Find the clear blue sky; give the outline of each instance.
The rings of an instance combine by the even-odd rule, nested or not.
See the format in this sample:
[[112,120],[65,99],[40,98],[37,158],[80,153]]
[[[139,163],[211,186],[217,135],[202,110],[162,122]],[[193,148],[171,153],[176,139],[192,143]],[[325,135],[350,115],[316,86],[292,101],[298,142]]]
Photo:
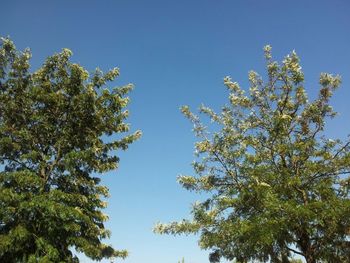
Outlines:
[[[121,154],[120,170],[105,175],[103,183],[109,185],[111,196],[106,213],[111,216],[107,225],[112,231],[112,238],[108,241],[116,247],[130,250],[130,256],[124,263],[172,263],[185,257],[187,263],[199,263],[208,262],[208,252],[199,250],[196,237],[171,237],[155,235],[151,230],[154,223],[189,217],[190,204],[199,198],[195,193],[186,192],[175,182],[178,174],[192,174],[191,165],[194,140],[189,122],[180,114],[179,107],[185,103],[195,108],[202,102],[217,109],[226,101],[226,91],[222,84],[223,77],[229,75],[243,86],[247,84],[247,72],[251,69],[264,73],[262,47],[266,44],[272,44],[275,58],[280,59],[294,48],[299,53],[306,78],[307,90],[313,97],[318,89],[318,78],[320,71],[342,74],[343,84],[334,97],[333,105],[341,115],[328,126],[328,135],[343,138],[350,132],[349,116],[350,80],[350,4],[349,0],[308,1],[254,0],[106,0],[102,1],[74,0],[35,0],[31,1],[1,0],[0,35],[11,36],[19,49],[30,47],[33,53],[32,66],[37,68],[47,56],[66,47],[74,51],[73,61],[80,63],[90,70],[99,67],[105,70],[118,66],[121,70],[121,76],[117,84],[135,83],[135,89],[130,95],[132,101],[130,105],[131,116],[129,120],[133,130],[142,129],[144,136],[127,151]],[[92,262],[83,257],[81,262]]]

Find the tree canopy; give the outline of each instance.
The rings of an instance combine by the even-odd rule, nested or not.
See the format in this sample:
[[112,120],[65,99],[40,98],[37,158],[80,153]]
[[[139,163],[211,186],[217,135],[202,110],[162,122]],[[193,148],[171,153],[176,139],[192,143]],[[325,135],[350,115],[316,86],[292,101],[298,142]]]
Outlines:
[[326,120],[336,115],[330,104],[330,98],[341,82],[340,77],[322,72],[319,81],[320,87],[318,97],[309,102],[304,85],[304,77],[297,54],[293,52],[285,57],[281,64],[273,60],[270,45],[264,48],[267,70],[266,81],[254,71],[249,72],[249,94],[227,76],[223,81],[229,92],[229,101],[219,114],[207,106],[200,107],[200,112],[209,118],[213,126],[206,128],[206,121],[190,111],[188,106],[182,107],[182,112],[194,125],[194,132],[199,141],[195,145],[196,160],[193,165],[196,176],[179,176],[178,181],[186,189],[206,193],[207,199],[193,205],[191,220],[156,225],[155,232],[168,234],[199,233],[199,244],[201,248],[211,250],[210,258],[211,262],[218,262],[221,257],[239,262],[247,262],[256,260],[266,262],[296,262],[295,255],[304,258],[308,263],[323,262],[348,262],[350,253],[350,202],[349,198],[350,172],[350,142],[326,138],[324,130]]
[[100,179],[96,174],[116,169],[119,161],[116,150],[124,150],[142,134],[138,131],[131,134],[121,134],[129,131],[129,125],[123,121],[128,117],[127,105],[129,100],[126,96],[133,86],[129,85],[110,89],[106,86],[120,74],[116,68],[104,74],[99,68],[90,76],[83,67],[70,61],[72,52],[67,49],[46,59],[45,63],[34,73],[30,73],[30,51],[18,52],[11,40],[2,38],[0,49],[0,224],[0,262],[79,262],[72,252],[72,248],[93,259],[99,260],[103,258],[126,257],[126,251],[119,251],[103,243],[103,239],[108,238],[111,233],[103,226],[108,217],[101,210],[107,205],[104,200],[108,195],[107,187],[100,185]]

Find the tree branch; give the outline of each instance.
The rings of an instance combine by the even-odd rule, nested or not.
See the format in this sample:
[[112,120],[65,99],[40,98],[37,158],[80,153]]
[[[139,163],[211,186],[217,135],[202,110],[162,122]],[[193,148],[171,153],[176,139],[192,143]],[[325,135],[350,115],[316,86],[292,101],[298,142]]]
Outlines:
[[286,247],[287,249],[292,252],[299,255],[304,256],[305,256],[304,253],[301,252],[293,249],[287,246]]

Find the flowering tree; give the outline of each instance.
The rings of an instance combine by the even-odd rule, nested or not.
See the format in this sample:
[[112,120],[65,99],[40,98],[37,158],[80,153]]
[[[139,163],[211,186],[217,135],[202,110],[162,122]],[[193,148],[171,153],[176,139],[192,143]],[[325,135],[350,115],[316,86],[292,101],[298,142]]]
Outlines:
[[199,112],[206,115],[216,124],[215,131],[209,132],[200,119],[186,105],[182,109],[183,114],[194,123],[194,131],[199,140],[195,145],[197,160],[192,164],[197,176],[179,176],[178,181],[184,188],[200,192],[205,192],[210,196],[207,200],[195,204],[192,211],[193,219],[167,224],[158,224],[155,228],[155,232],[168,234],[193,233],[200,233],[200,248],[211,249],[210,260],[217,263],[221,257],[240,262],[248,262],[254,260],[276,262],[295,262],[294,255],[304,257],[307,263],[324,262],[347,262],[350,251],[350,202],[349,197],[350,143],[324,138],[325,119],[334,117],[335,113],[329,103],[332,93],[340,85],[340,77],[322,73],[320,77],[320,91],[317,99],[309,103],[303,84],[304,76],[299,63],[299,59],[295,52],[285,57],[281,65],[272,59],[270,45],[264,48],[267,65],[267,73],[268,79],[265,83],[260,76],[253,71],[249,73],[250,88],[249,95],[227,76],[223,81],[229,92],[229,104],[223,107],[221,113],[216,113],[210,108],[202,106]]
[[[2,39],[0,47],[0,162],[1,166],[0,177],[0,262],[79,262],[71,251],[72,247],[93,259],[99,260],[103,258],[126,257],[126,251],[118,251],[100,241],[111,233],[103,227],[107,217],[101,210],[107,204],[101,199],[108,196],[108,188],[99,184],[100,179],[92,174],[105,172],[116,168],[119,161],[115,150],[124,149],[140,136],[140,132],[124,136],[119,135],[130,129],[124,121],[129,114],[124,109],[128,102],[126,95],[133,86],[129,85],[110,90],[104,87],[106,83],[115,79],[119,73],[114,69],[105,74],[98,70],[90,78],[86,70],[79,65],[70,62],[71,51],[67,49],[48,58],[42,67],[33,73],[29,73],[29,60],[31,56],[30,51],[18,52],[10,39]],[[101,137],[118,134],[120,139],[106,143]]]

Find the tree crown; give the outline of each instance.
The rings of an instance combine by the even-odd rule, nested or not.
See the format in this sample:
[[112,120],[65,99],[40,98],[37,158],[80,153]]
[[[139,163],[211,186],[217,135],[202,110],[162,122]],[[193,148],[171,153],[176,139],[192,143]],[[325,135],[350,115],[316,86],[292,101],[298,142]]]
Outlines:
[[192,165],[197,176],[182,175],[177,178],[179,182],[185,189],[209,193],[209,198],[194,205],[192,211],[193,219],[167,224],[158,224],[155,228],[156,232],[169,234],[192,233],[200,233],[199,245],[205,249],[213,249],[210,258],[214,263],[221,257],[242,262],[254,260],[277,262],[292,262],[294,253],[305,257],[308,263],[323,259],[327,262],[343,262],[349,253],[350,205],[349,197],[350,149],[350,142],[328,139],[324,135],[325,122],[327,118],[333,118],[335,113],[330,105],[330,98],[341,82],[340,77],[325,73],[321,74],[319,82],[321,87],[317,98],[313,101],[309,102],[304,85],[304,77],[297,54],[293,52],[285,57],[281,64],[273,60],[270,46],[264,48],[268,80],[264,81],[255,71],[249,72],[249,94],[229,77],[224,78],[224,84],[228,90],[229,103],[218,113],[206,106],[200,106],[200,113],[208,117],[216,126],[212,131],[205,126],[198,115],[191,112],[188,106],[182,107],[182,113],[194,124],[194,132],[199,141],[195,145],[195,154],[197,158]]
[[0,177],[0,261],[16,260],[20,262],[72,262],[78,261],[71,253],[72,247],[94,259],[99,259],[117,256],[126,257],[126,251],[119,251],[103,243],[102,239],[109,237],[110,232],[103,226],[108,217],[101,211],[106,205],[103,198],[108,196],[108,188],[99,184],[100,179],[96,174],[116,169],[119,161],[116,151],[128,149],[128,145],[140,137],[140,131],[126,135],[121,134],[129,131],[129,126],[125,121],[129,114],[125,108],[129,101],[127,95],[132,88],[131,84],[110,89],[106,86],[120,74],[117,67],[104,74],[99,68],[91,76],[81,65],[70,62],[72,52],[66,49],[48,58],[42,66],[32,74],[29,70],[31,54],[28,49],[23,52],[18,52],[11,40],[2,38],[0,49],[0,162],[2,166]]

